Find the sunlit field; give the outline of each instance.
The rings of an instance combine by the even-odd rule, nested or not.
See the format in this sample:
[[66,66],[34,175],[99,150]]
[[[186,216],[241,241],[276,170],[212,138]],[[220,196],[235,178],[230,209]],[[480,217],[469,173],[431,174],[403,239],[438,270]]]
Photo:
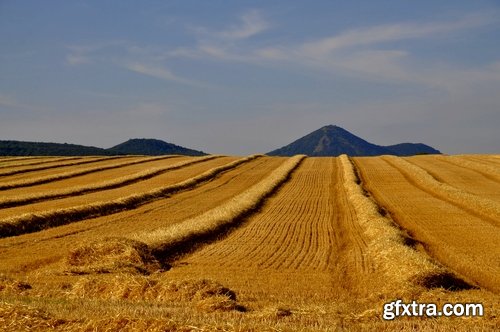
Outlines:
[[[341,157],[273,157],[254,155],[245,157],[219,156],[189,157],[172,155],[160,156],[0,158],[0,329],[7,331],[29,330],[100,331],[336,331],[340,330],[415,331],[495,330],[500,324],[500,156],[496,155]],[[384,304],[397,300],[424,303],[481,303],[484,307],[483,317],[397,317],[389,321],[383,318]]]

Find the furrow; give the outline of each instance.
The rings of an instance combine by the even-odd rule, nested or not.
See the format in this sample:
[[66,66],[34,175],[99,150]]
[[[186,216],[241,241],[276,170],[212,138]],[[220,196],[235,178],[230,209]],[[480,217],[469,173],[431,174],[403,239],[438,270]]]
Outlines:
[[61,158],[44,158],[41,160],[28,162],[26,163],[19,163],[7,165],[4,165],[0,164],[0,169],[10,168],[19,167],[32,166],[50,163],[65,161],[82,159],[85,157],[63,157]]
[[36,156],[32,157],[15,157],[11,158],[7,157],[0,157],[0,163],[9,162],[23,161],[27,160],[38,159],[44,159],[49,158],[51,157],[39,156]]
[[277,188],[288,179],[291,173],[295,170],[306,156],[295,156],[286,161],[275,170],[271,174],[242,193],[234,197],[227,202],[194,218],[151,232],[137,234],[135,238],[146,243],[162,256],[171,257],[179,252],[185,250],[186,246],[191,247],[193,242],[216,236],[230,227],[243,217],[247,215],[253,211]]
[[[154,200],[135,209],[122,211],[118,213],[85,220],[47,229],[41,232],[36,232],[0,239],[0,271],[25,271],[38,269],[49,265],[58,264],[71,249],[97,241],[106,242],[106,237],[129,237],[138,232],[148,232],[193,218],[223,204],[261,180],[282,164],[285,158],[267,157],[259,157],[227,171],[189,190],[181,191],[164,199]],[[226,160],[237,160],[233,157],[225,157],[206,162],[216,164]],[[187,167],[167,174],[180,172],[185,179],[190,172]],[[192,166],[200,170],[205,163]],[[179,177],[172,174],[172,179]]]
[[474,170],[495,181],[500,182],[500,167],[495,167],[491,165],[483,164],[476,161],[472,161],[466,158],[458,156],[449,156],[441,158],[445,162]]
[[[397,228],[395,228],[391,221],[379,213],[379,207],[373,200],[366,196],[364,190],[360,184],[360,180],[357,175],[353,164],[345,154],[340,157],[343,170],[343,184],[346,190],[349,203],[352,205],[357,217],[357,221],[363,233],[366,243],[366,249],[362,251],[364,256],[363,260],[368,259],[372,262],[374,271],[378,276],[382,276],[380,287],[384,288],[389,287],[394,290],[401,290],[412,286],[412,281],[418,276],[424,274],[432,275],[438,272],[438,267],[421,255],[404,244],[404,238]],[[362,267],[366,270],[366,265]]]
[[356,164],[362,176],[364,186],[374,197],[381,206],[390,212],[390,216],[402,227],[408,232],[410,240],[428,253],[432,257],[456,273],[468,282],[485,288],[497,293],[500,292],[500,283],[498,279],[500,272],[500,246],[500,235],[498,227],[473,214],[468,213],[463,209],[424,190],[400,170],[381,158],[356,158]]
[[[318,231],[318,223],[323,222],[329,225],[333,224],[333,217],[331,209],[324,212],[327,216],[318,221],[316,210],[318,206],[317,200],[328,202],[330,197],[328,193],[333,177],[332,161],[325,158],[308,158],[303,163],[293,174],[290,179],[275,196],[271,197],[259,213],[251,217],[241,228],[230,234],[227,238],[206,247],[187,258],[188,265],[206,266],[216,269],[220,267],[229,268],[256,268],[260,270],[307,270],[322,271],[331,265],[327,260],[335,249],[317,246],[321,242],[331,244],[330,238],[319,241],[318,237],[329,237],[329,235]],[[317,262],[316,257],[321,257],[323,261]]]
[[184,181],[175,184],[157,188],[149,191],[131,195],[108,201],[97,202],[64,209],[59,209],[51,210],[39,213],[30,213],[0,221],[0,237],[12,236],[30,232],[33,232],[93,217],[108,215],[129,209],[133,209],[152,200],[163,197],[174,192],[191,188],[203,182],[211,179],[223,172],[231,169],[258,157],[258,155],[252,155],[218,167],[213,168],[203,173]]
[[419,156],[417,157],[406,158],[407,161],[421,168],[439,181],[463,191],[469,192],[469,193],[487,198],[500,203],[500,181],[495,181],[485,176],[481,173],[469,168],[451,163],[445,162],[446,159],[433,156]]
[[115,179],[88,185],[77,186],[48,192],[28,195],[11,197],[0,199],[0,208],[19,206],[42,201],[74,196],[104,190],[117,188],[137,182],[152,178],[161,174],[197,163],[221,157],[213,155],[215,156],[210,156],[195,158],[164,167],[158,167],[146,170],[130,175],[125,176]]
[[[99,162],[101,161],[108,160],[120,159],[125,158],[122,156],[117,156],[113,157],[103,157],[95,158],[88,160],[84,160],[69,162],[59,162],[54,165],[46,165],[33,167],[23,168],[11,170],[0,172],[0,177],[4,177],[14,175],[32,172],[35,172],[43,170],[53,169],[72,166],[81,165]],[[76,159],[81,159],[80,157]]]
[[391,156],[381,157],[402,172],[409,180],[414,182],[421,189],[437,197],[445,200],[464,209],[471,214],[477,215],[495,225],[500,226],[500,204],[494,201],[456,188],[447,184],[438,181],[423,169],[415,165],[410,163],[402,158]]
[[151,161],[164,159],[176,157],[177,156],[163,156],[159,157],[141,158],[141,159],[132,161],[119,163],[105,166],[100,166],[88,168],[76,171],[71,171],[45,176],[15,181],[0,183],[0,190],[4,190],[24,187],[28,187],[51,182],[70,178],[98,172],[105,170],[120,168],[122,167],[150,162]]

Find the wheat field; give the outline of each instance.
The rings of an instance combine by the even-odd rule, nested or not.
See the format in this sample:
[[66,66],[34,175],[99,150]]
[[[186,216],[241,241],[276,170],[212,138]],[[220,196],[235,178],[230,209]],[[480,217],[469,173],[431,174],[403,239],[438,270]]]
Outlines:
[[[252,155],[245,157],[223,156],[189,157],[182,156],[64,157],[0,158],[0,331],[301,331],[495,331],[500,324],[500,155],[423,156],[405,157],[275,157]],[[382,319],[384,304],[397,299],[427,303],[480,303],[484,305],[483,317],[402,317],[388,322]]]

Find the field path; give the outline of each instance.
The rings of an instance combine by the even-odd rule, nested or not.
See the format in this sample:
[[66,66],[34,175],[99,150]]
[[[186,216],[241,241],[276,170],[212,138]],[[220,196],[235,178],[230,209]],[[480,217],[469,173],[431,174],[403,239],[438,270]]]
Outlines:
[[384,208],[390,211],[391,216],[417,240],[422,243],[428,253],[436,259],[476,284],[496,292],[500,292],[500,245],[500,235],[499,228],[475,213],[473,214],[454,204],[450,203],[437,195],[431,194],[415,183],[417,182],[382,158],[361,158],[354,159],[361,174],[364,186]]

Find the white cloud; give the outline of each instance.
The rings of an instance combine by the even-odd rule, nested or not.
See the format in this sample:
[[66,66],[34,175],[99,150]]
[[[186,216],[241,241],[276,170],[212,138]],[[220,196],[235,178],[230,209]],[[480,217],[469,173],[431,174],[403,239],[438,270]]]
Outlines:
[[265,31],[270,27],[269,23],[265,21],[257,10],[251,10],[240,17],[241,24],[237,26],[232,27],[227,30],[216,33],[221,38],[232,40],[240,40],[249,38]]
[[247,39],[259,34],[269,29],[270,25],[262,16],[258,10],[250,10],[239,17],[239,24],[228,27],[227,29],[218,31],[210,29],[206,27],[193,27],[190,29],[203,39],[216,40],[228,42],[233,42]]
[[162,66],[157,65],[146,64],[135,62],[128,63],[126,62],[121,64],[122,67],[127,69],[133,72],[152,77],[168,81],[179,83],[186,85],[198,87],[208,88],[212,86],[205,83],[192,80],[177,76],[168,69]]
[[306,56],[318,57],[326,55],[332,52],[347,48],[362,46],[368,46],[387,42],[412,39],[436,37],[453,32],[483,26],[493,21],[491,15],[470,15],[456,21],[444,22],[418,23],[403,23],[383,25],[356,29],[346,31],[337,35],[305,43],[300,47],[299,52]]

